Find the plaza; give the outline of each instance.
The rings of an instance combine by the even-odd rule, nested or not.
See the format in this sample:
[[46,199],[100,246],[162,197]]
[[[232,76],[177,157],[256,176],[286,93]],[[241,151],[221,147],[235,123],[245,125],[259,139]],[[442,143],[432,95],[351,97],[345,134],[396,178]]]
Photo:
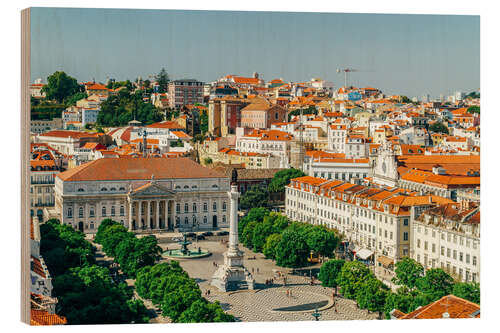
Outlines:
[[[238,321],[306,321],[314,320],[313,313],[317,307],[321,316],[318,320],[357,320],[378,319],[378,313],[369,313],[365,310],[358,309],[355,302],[339,297],[335,298],[335,306],[333,306],[332,289],[321,286],[317,279],[315,285],[310,285],[310,277],[288,274],[292,270],[279,267],[271,260],[267,259],[260,253],[255,253],[240,245],[240,249],[244,251],[244,265],[251,272],[255,282],[255,290],[243,290],[232,292],[221,292],[215,287],[210,285],[211,279],[218,266],[223,264],[223,253],[227,250],[226,243],[222,243],[219,236],[217,240],[206,240],[192,243],[191,247],[195,248],[199,246],[212,252],[212,256],[191,260],[179,260],[180,264],[199,285],[205,298],[212,302],[219,301],[223,309],[236,317]],[[160,243],[163,249],[170,249],[177,248],[178,244],[166,243]],[[286,286],[283,285],[283,278],[277,278],[277,272],[281,272],[286,278]],[[274,278],[274,285],[266,285],[265,281]],[[205,293],[209,290],[210,294]]]

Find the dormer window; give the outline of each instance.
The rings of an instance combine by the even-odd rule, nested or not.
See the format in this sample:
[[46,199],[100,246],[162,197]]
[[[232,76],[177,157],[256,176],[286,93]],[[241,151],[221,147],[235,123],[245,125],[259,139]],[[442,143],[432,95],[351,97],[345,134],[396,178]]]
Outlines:
[[116,191],[116,187],[115,189],[114,187],[109,190],[111,191]]
[[77,192],[84,192],[84,189],[82,188],[78,188]]
[[218,188],[218,185],[217,184],[213,184],[212,187],[213,188]]
[[102,192],[108,191],[107,188],[104,187],[102,188],[101,189]]
[[181,186],[177,185],[176,184],[175,189],[181,189]]

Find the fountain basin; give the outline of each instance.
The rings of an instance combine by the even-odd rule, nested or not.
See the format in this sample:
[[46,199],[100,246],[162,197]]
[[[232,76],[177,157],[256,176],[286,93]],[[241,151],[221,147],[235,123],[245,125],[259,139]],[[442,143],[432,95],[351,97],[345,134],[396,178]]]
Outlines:
[[196,259],[210,256],[212,253],[207,250],[203,249],[201,249],[201,251],[196,250],[194,251],[187,251],[187,253],[181,249],[171,249],[173,250],[168,250],[163,252],[163,256],[167,258],[174,259]]

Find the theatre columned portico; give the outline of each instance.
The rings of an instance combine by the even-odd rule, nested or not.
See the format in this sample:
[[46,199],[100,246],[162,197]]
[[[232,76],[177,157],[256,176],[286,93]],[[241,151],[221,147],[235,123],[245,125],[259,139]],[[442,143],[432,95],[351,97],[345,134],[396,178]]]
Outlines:
[[134,190],[131,189],[127,196],[128,208],[128,227],[129,231],[148,231],[173,230],[175,218],[175,193],[164,187],[158,184],[153,179],[153,181]]

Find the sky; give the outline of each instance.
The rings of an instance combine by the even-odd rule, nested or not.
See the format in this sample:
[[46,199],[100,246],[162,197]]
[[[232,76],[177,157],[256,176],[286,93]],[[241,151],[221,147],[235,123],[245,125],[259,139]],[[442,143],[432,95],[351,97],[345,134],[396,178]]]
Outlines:
[[194,78],[208,83],[228,74],[251,76],[255,71],[265,80],[280,78],[287,82],[303,82],[317,77],[333,82],[337,88],[344,84],[344,75],[336,72],[337,68],[352,68],[358,70],[349,76],[348,84],[360,87],[377,87],[385,93],[420,97],[427,94],[433,97],[452,94],[456,91],[470,92],[480,89],[480,16],[436,15],[396,15],[374,14],[258,12],[145,10],[56,8],[31,8],[31,81],[41,77],[45,83],[47,76],[60,69],[81,82],[91,80],[106,82],[108,78],[134,80],[138,77],[145,79],[165,68],[171,79]]

